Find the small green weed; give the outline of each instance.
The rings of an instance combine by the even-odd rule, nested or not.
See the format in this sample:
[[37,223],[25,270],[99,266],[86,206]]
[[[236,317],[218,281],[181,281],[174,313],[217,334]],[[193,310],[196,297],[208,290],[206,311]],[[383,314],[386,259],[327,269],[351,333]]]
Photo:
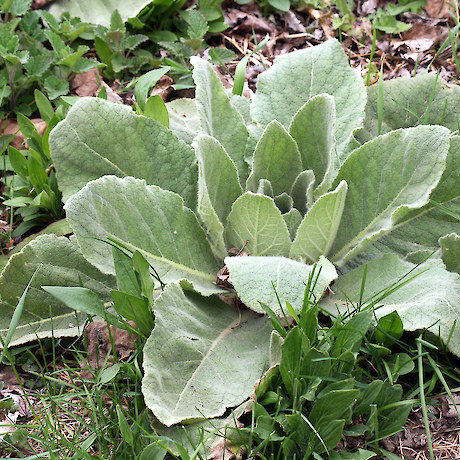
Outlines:
[[[382,317],[372,329],[372,313],[368,311],[356,311],[348,321],[344,322],[342,317],[338,317],[328,326],[321,326],[318,320],[319,307],[310,294],[314,279],[310,278],[306,291],[301,314],[297,315],[290,304],[286,304],[286,318],[292,315],[294,323],[285,330],[278,317],[266,307],[276,333],[272,338],[272,354],[280,357],[279,365],[273,366],[262,379],[256,389],[256,397],[249,427],[237,430],[250,446],[249,457],[258,456],[263,459],[274,458],[346,458],[332,450],[343,436],[365,436],[365,445],[372,446],[378,452],[378,440],[386,437],[401,429],[413,405],[413,401],[402,399],[403,390],[397,379],[415,368],[412,359],[407,354],[394,354],[380,342],[387,344],[398,339],[402,333],[402,324],[396,313],[390,317]],[[382,379],[375,375],[376,361],[384,368]]]
[[[206,34],[220,32],[226,29],[220,4],[222,0],[200,0],[186,10],[181,10],[184,4],[183,0],[152,4],[144,9],[138,16],[125,23],[116,9],[113,13],[109,27],[81,22],[79,18],[72,18],[65,12],[59,20],[45,10],[31,10],[31,0],[21,2],[3,2],[0,8],[0,94],[0,119],[14,112],[30,116],[37,110],[33,95],[34,89],[39,89],[52,101],[69,94],[69,81],[77,74],[99,67],[105,77],[111,80],[118,79],[123,83],[128,82],[125,90],[131,87],[130,82],[135,76],[163,65],[171,66],[171,74],[177,81],[177,89],[192,87],[189,58],[208,46],[203,40]],[[234,59],[234,54],[229,51],[225,57],[221,51],[217,51],[220,61]],[[169,52],[169,56],[161,59],[156,56],[161,48]],[[94,53],[90,50],[95,50],[98,61],[94,59]]]
[[398,34],[410,29],[411,25],[398,20],[397,17],[402,14],[407,12],[420,13],[425,5],[427,0],[398,0],[398,4],[388,3],[384,9],[378,8],[377,13],[368,16],[373,22],[373,26],[379,31],[390,34]]
[[[175,89],[180,90],[194,87],[191,67],[189,61],[191,56],[195,56],[207,46],[203,38],[213,29],[201,10],[192,7],[184,11],[180,12],[174,24],[179,33],[175,34],[154,33],[149,35],[160,47],[169,52],[169,56],[165,57],[161,61],[163,65],[170,67],[169,75],[175,80]],[[236,57],[235,53],[223,51],[215,48],[212,52],[217,53],[220,63],[224,64]],[[226,25],[222,23],[219,31],[225,30]]]
[[35,110],[33,90],[40,89],[49,99],[53,100],[69,93],[69,80],[74,75],[102,65],[100,63],[83,56],[89,51],[89,46],[82,44],[79,39],[94,26],[82,23],[77,19],[66,16],[59,22],[50,14],[45,11],[36,11],[30,10],[31,1],[15,2],[3,2],[0,11],[0,63],[0,119],[10,112],[21,113],[30,117]]
[[146,35],[129,33],[118,11],[116,9],[111,18],[110,28],[99,25],[95,27],[95,36],[94,41],[96,52],[99,58],[105,65],[103,73],[106,77],[112,80],[116,78],[123,80],[130,77],[134,74],[150,69],[158,64],[158,59],[155,60],[151,52],[145,49],[140,48],[140,45],[149,39]]
[[2,207],[8,209],[15,223],[20,222],[14,230],[10,228],[10,237],[22,236],[33,228],[43,227],[52,222],[63,218],[64,214],[62,202],[50,156],[49,141],[49,134],[56,124],[65,117],[65,108],[61,105],[55,110],[44,94],[36,89],[35,94],[35,100],[42,119],[46,122],[47,127],[43,135],[39,134],[35,126],[22,112],[17,115],[19,127],[28,143],[28,150],[19,150],[10,146],[7,155],[3,152],[3,174],[5,185]]

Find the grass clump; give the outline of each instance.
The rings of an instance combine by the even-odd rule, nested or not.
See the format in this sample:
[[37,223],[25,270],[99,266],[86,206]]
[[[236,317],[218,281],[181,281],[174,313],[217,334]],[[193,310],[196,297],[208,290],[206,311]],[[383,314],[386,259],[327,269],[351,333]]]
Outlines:
[[[395,311],[376,320],[373,309],[357,307],[350,313],[330,319],[322,314],[318,304],[311,293],[317,278],[314,271],[308,282],[300,315],[288,302],[282,310],[284,317],[280,318],[265,306],[273,325],[269,369],[257,383],[251,403],[229,414],[223,428],[211,421],[196,433],[189,432],[187,424],[173,431],[160,427],[145,405],[142,393],[142,353],[146,338],[137,328],[129,327],[130,353],[122,347],[118,331],[104,323],[90,323],[84,338],[69,344],[69,339],[47,339],[34,348],[24,346],[4,351],[19,381],[27,375],[21,386],[23,402],[29,411],[26,420],[12,424],[14,429],[2,437],[0,447],[13,458],[141,458],[205,458],[210,446],[214,444],[214,452],[241,454],[243,458],[276,459],[300,458],[309,459],[335,459],[383,457],[398,458],[383,449],[379,441],[400,431],[414,405],[422,407],[427,421],[426,408],[440,383],[453,400],[447,381],[453,381],[456,372],[442,363],[438,347],[420,337],[415,337],[413,347],[405,345],[401,320]],[[3,412],[14,413],[17,409],[10,397],[3,393],[0,403]],[[99,333],[94,340],[88,332],[95,325]],[[94,360],[94,352],[102,354]]]

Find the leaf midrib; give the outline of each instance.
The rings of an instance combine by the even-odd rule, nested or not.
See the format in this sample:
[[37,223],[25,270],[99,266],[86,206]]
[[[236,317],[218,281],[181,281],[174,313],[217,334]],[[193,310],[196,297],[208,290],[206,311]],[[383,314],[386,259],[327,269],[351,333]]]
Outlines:
[[[209,274],[205,272],[201,271],[173,261],[164,257],[153,254],[129,242],[125,241],[121,241],[124,245],[128,247],[138,251],[143,254],[143,255],[163,263],[171,266],[185,272],[195,275],[204,279],[213,281],[216,277],[212,274]],[[111,233],[106,234],[114,239],[119,239],[119,236]]]
[[[361,244],[365,241],[373,241],[376,237],[380,237],[398,228],[398,225],[392,224],[390,228],[381,228],[366,237],[366,235],[369,231],[384,215],[388,213],[394,204],[403,193],[407,191],[408,188],[413,186],[413,179],[420,165],[419,163],[413,170],[406,184],[391,201],[382,212],[374,217],[371,221],[334,256],[334,260],[343,262],[346,261],[346,257],[356,249]],[[410,209],[421,209],[429,203],[429,198],[431,194],[436,188],[442,176],[442,173],[437,183],[432,187],[424,205],[418,206],[414,206],[410,204],[401,204],[395,208],[388,218],[392,220],[394,213],[399,209],[403,207]],[[401,225],[409,222],[415,218],[423,215],[423,212],[414,217],[400,224]],[[403,156],[406,158],[407,154]]]
[[82,139],[78,133],[78,131],[74,128],[70,122],[71,121],[67,121],[67,124],[69,127],[74,133],[79,142],[89,149],[91,152],[101,160],[109,164],[119,171],[123,176],[127,176],[131,175],[124,171],[117,165],[108,159],[109,158],[104,157],[91,147],[84,141]]
[[201,360],[200,364],[196,368],[187,382],[180,394],[178,398],[175,406],[171,413],[175,414],[181,402],[187,391],[190,387],[195,378],[198,373],[203,367],[217,347],[217,345],[223,341],[233,330],[234,332],[242,319],[238,318],[225,328],[221,332],[211,344],[208,349],[208,350]]

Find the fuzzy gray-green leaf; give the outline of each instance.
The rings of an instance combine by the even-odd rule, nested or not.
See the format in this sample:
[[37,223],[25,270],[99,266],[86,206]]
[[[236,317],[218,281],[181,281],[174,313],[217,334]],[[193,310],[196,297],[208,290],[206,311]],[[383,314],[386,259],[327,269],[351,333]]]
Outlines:
[[103,241],[111,237],[133,252],[137,250],[145,257],[156,270],[164,283],[184,279],[192,283],[193,287],[205,295],[220,291],[213,283],[217,272],[221,267],[215,258],[207,241],[205,234],[193,212],[184,206],[181,197],[174,193],[160,189],[159,187],[146,185],[145,181],[132,178],[119,178],[112,176],[106,176],[88,184],[79,192],[71,197],[66,205],[67,217],[74,232],[84,255],[91,263],[106,273],[114,273],[114,269],[111,246]]
[[442,252],[442,260],[446,266],[447,270],[460,274],[460,236],[456,234],[450,234],[443,237],[439,240]]
[[202,132],[216,138],[223,146],[237,167],[239,176],[242,183],[247,176],[247,165],[244,159],[244,154],[249,134],[242,116],[232,104],[220,80],[212,68],[210,63],[197,57],[192,57],[191,62],[194,67],[193,73],[193,77],[196,84],[196,107],[201,123]]
[[302,171],[302,164],[299,151],[296,143],[280,123],[275,120],[268,124],[255,149],[252,164],[252,170],[247,182],[247,189],[256,193],[260,179],[266,179],[270,181],[275,196],[289,191],[295,179]]
[[366,91],[362,80],[350,67],[346,56],[339,42],[335,40],[329,40],[320,45],[277,57],[272,68],[260,75],[258,81],[256,97],[252,107],[252,113],[255,120],[264,126],[275,119],[288,128],[296,112],[311,98],[320,94],[329,94],[334,97],[336,108],[336,125],[335,134],[338,151],[342,151],[348,143],[352,132],[361,126],[364,114],[364,109],[366,101]]
[[119,177],[132,176],[143,179],[150,185],[157,185],[167,190],[174,191],[182,196],[187,206],[195,209],[197,190],[197,173],[196,160],[192,149],[176,137],[164,126],[152,119],[136,115],[129,106],[110,103],[99,98],[82,98],[70,110],[65,120],[58,124],[50,136],[50,148],[58,182],[64,202],[90,181],[105,175],[113,174]]
[[302,220],[302,216],[300,212],[295,208],[292,208],[290,211],[282,215],[283,218],[286,224],[290,234],[291,240],[294,240],[297,230]]
[[296,142],[298,146],[302,160],[302,170],[312,170],[320,183],[325,177],[327,171],[332,172],[332,168],[337,168],[338,164],[335,164],[334,136],[335,122],[335,107],[334,98],[327,94],[321,94],[310,99],[295,115],[290,126],[289,132]]
[[[436,124],[444,126],[453,131],[458,130],[460,126],[460,120],[458,108],[460,104],[460,87],[456,85],[449,85],[435,73],[423,73],[412,78],[408,77],[397,78],[383,82],[383,116],[381,130],[381,134],[397,129],[411,127],[420,124]],[[378,85],[374,85],[367,88],[368,100],[366,107],[366,114],[363,129],[358,132],[357,137],[361,142],[365,142],[378,135]]]
[[[460,315],[460,275],[447,271],[440,259],[430,259],[418,267],[411,263],[403,261],[395,254],[386,254],[382,258],[376,259],[367,264],[367,273],[363,296],[363,300],[367,302],[373,295],[396,283],[401,279],[406,280],[416,275],[416,277],[381,300],[378,304],[384,306],[375,310],[376,315],[380,317],[396,310],[403,321],[404,329],[412,331],[416,330],[427,329],[436,334],[440,333],[440,337],[446,342],[453,330],[449,343],[449,348],[455,355],[460,355],[460,329],[455,325]],[[338,311],[349,311],[351,302],[356,304],[359,300],[363,276],[364,265],[339,278],[334,286],[335,294],[328,297],[320,303],[322,307],[334,314]]]
[[[301,311],[306,284],[314,266],[306,264],[282,257],[249,257],[227,257],[225,261],[230,273],[231,278],[238,295],[246,306],[259,313],[264,313],[261,302],[268,306],[278,314],[282,314],[277,298],[277,294],[284,308],[287,300],[298,314]],[[315,277],[321,267],[320,274],[314,290],[314,294],[318,300],[331,282],[337,278],[335,266],[322,256],[316,266]]]
[[318,261],[321,255],[327,256],[330,249],[335,239],[340,223],[347,193],[347,183],[342,180],[335,190],[324,195],[318,200],[315,203],[305,216],[297,231],[296,237],[291,246],[290,257],[294,259],[301,259],[309,263],[313,263]]
[[334,243],[331,249],[333,259],[341,262],[361,251],[373,240],[391,230],[394,223],[403,218],[413,209],[420,208],[428,202],[430,194],[439,181],[446,165],[446,159],[449,143],[449,130],[439,126],[420,126],[415,128],[393,131],[369,142],[353,152],[344,163],[334,183],[344,180],[348,183],[348,191],[341,223]]
[[290,195],[293,199],[294,207],[298,209],[302,216],[313,203],[313,196],[314,188],[316,180],[313,171],[307,170],[300,173],[297,177],[293,183],[291,188]]
[[15,345],[45,337],[75,336],[81,333],[78,322],[82,325],[86,315],[78,314],[40,288],[42,285],[51,284],[58,286],[78,286],[82,285],[98,294],[102,300],[110,301],[110,290],[115,288],[116,284],[114,277],[102,273],[85,260],[76,243],[65,238],[50,234],[38,237],[25,246],[22,251],[12,256],[7,266],[0,277],[0,292],[2,300],[0,307],[0,335],[5,338],[11,317],[19,299],[33,274],[39,265],[41,266],[32,283],[26,296],[24,308],[20,321],[10,345]]
[[195,99],[182,98],[171,101],[166,104],[169,116],[169,128],[178,138],[190,145],[195,137],[197,136],[200,131],[200,120],[196,108]]
[[211,241],[217,255],[223,259],[226,254],[226,250],[223,235],[225,225],[233,203],[242,193],[242,189],[239,183],[238,174],[235,165],[219,142],[213,138],[205,135],[201,135],[195,138],[193,145],[197,156],[199,169],[198,192],[198,214],[206,227],[208,236]]
[[241,403],[253,393],[255,383],[262,375],[268,365],[271,324],[268,318],[259,316],[248,310],[240,312],[215,297],[204,298],[193,293],[185,294],[177,284],[170,284],[154,303],[155,327],[144,348],[144,375],[142,389],[146,403],[160,421],[167,426],[181,422],[221,416],[228,407],[234,407]]
[[249,254],[256,256],[270,255],[283,256],[288,256],[291,244],[289,232],[281,214],[272,199],[264,195],[256,194],[251,192],[247,192],[236,200],[228,217],[227,224],[225,231],[225,239],[229,248],[235,247],[242,248],[247,243],[246,248]]
[[76,1],[60,0],[51,4],[50,12],[59,18],[63,12],[68,12],[71,17],[79,17],[82,21],[97,24],[101,24],[107,27],[110,27],[110,20],[112,13],[116,10],[118,11],[122,20],[125,21],[129,18],[133,18],[137,16],[143,8],[149,4],[149,0],[132,0],[128,2],[121,2],[118,0],[80,0]]
[[423,250],[433,252],[439,248],[439,238],[445,235],[453,233],[459,233],[459,219],[455,216],[460,216],[460,136],[450,136],[450,145],[446,161],[446,167],[437,186],[430,196],[430,202],[421,208],[413,210],[396,223],[394,230],[375,243],[362,255],[366,261],[390,251],[398,253],[404,256],[412,252]]

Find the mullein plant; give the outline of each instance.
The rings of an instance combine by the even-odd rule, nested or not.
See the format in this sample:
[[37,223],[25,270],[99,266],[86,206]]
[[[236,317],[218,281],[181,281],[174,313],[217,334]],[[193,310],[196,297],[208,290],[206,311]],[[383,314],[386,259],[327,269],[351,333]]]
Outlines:
[[[33,336],[76,333],[76,319],[71,309],[77,309],[77,319],[83,321],[91,304],[100,316],[114,301],[110,294],[116,286],[117,262],[113,256],[113,245],[129,256],[140,253],[155,276],[148,295],[155,320],[144,348],[143,396],[161,427],[177,434],[179,424],[187,423],[199,430],[206,419],[219,419],[228,409],[244,403],[254,390],[254,383],[267,372],[273,341],[273,327],[266,310],[282,316],[281,305],[292,304],[291,317],[302,310],[305,285],[315,266],[320,272],[311,293],[324,311],[343,317],[356,306],[375,311],[376,319],[397,310],[405,330],[426,329],[438,335],[453,353],[460,354],[460,337],[456,325],[460,286],[459,269],[443,263],[458,250],[458,222],[438,210],[433,201],[455,212],[460,198],[460,139],[456,132],[460,90],[431,75],[395,80],[369,89],[350,67],[339,42],[331,40],[321,45],[282,56],[260,77],[254,101],[227,93],[209,62],[192,57],[197,99],[169,102],[169,128],[156,120],[134,114],[131,108],[94,98],[80,99],[50,134],[50,151],[73,237],[69,240],[50,235],[38,237],[12,258],[0,278],[2,324],[8,324],[18,299],[39,263],[44,265],[32,282],[23,307],[23,314],[10,344],[24,343]],[[232,290],[215,279],[224,266],[229,275]],[[246,308],[237,309],[220,298],[237,296]],[[228,257],[228,250],[243,248],[249,256]],[[334,280],[333,293],[323,295]],[[337,420],[350,420],[342,412]]]

